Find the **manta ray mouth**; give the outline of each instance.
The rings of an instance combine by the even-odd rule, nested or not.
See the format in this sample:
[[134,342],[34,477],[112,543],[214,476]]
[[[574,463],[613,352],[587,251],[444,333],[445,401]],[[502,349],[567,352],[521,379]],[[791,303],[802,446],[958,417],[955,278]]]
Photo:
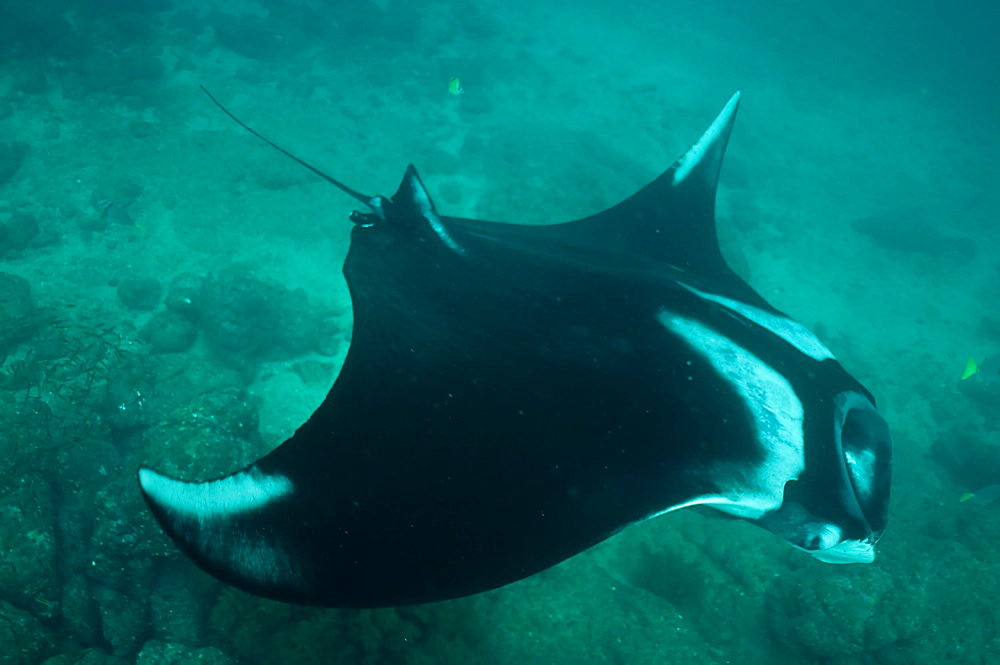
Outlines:
[[828,563],[869,563],[875,559],[875,547],[886,528],[888,511],[891,452],[891,439],[888,426],[868,396],[854,390],[847,390],[833,397],[833,435],[826,453],[808,460],[802,477],[785,485],[784,499],[780,507],[760,518],[757,523],[821,561]]
[[886,528],[889,498],[891,439],[887,423],[877,412],[873,403],[867,396],[855,391],[846,391],[834,397],[834,438],[840,469],[842,490],[832,509],[842,517],[835,520],[804,520],[800,533],[803,541],[791,543],[803,548],[820,561],[828,563],[869,563],[875,559],[875,546]]
[[852,489],[857,511],[869,529],[872,544],[880,538],[886,527],[888,510],[891,451],[891,439],[888,424],[877,412],[871,400],[858,392],[848,391],[835,397],[835,440],[843,461],[843,471]]

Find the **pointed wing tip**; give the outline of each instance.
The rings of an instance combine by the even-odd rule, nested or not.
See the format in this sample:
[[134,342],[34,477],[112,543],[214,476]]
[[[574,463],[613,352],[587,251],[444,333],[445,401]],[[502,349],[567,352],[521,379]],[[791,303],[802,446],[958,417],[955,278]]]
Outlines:
[[741,98],[741,91],[737,89],[726,103],[713,125],[720,121],[731,130]]
[[152,500],[152,496],[155,492],[154,486],[166,479],[166,477],[147,467],[140,467],[137,472],[137,478],[140,489],[143,495],[148,500]]
[[295,602],[315,602],[310,595],[311,586],[302,580],[303,563],[287,547],[287,532],[282,528],[296,509],[280,509],[277,513],[265,514],[276,502],[290,498],[296,488],[291,480],[280,472],[265,473],[254,465],[234,474],[216,480],[201,482],[185,482],[141,466],[137,474],[141,491],[151,511],[167,535],[200,567],[221,580],[262,596]]
[[725,105],[719,115],[719,119],[725,119],[725,123],[731,127],[735,120],[736,113],[739,107],[741,99],[741,91],[737,89]]
[[673,182],[675,186],[686,180],[695,171],[703,172],[714,190],[717,181],[723,155],[734,124],[742,92],[736,90],[708,128],[699,139],[673,166]]
[[408,164],[396,193],[390,198],[397,202],[404,199],[409,199],[418,195],[421,191],[425,192],[425,188],[415,166],[412,163]]
[[256,511],[271,503],[292,493],[295,485],[287,476],[279,473],[264,473],[254,465],[243,470],[216,480],[200,482],[190,482],[170,477],[143,466],[137,472],[140,489],[148,501],[160,509],[185,518],[193,517],[203,521],[209,518],[227,518],[237,514]]
[[174,524],[178,507],[184,504],[184,498],[189,495],[191,487],[197,484],[184,482],[158,472],[148,467],[140,467],[137,472],[137,478],[141,494],[151,510],[171,537],[176,537],[177,531]]

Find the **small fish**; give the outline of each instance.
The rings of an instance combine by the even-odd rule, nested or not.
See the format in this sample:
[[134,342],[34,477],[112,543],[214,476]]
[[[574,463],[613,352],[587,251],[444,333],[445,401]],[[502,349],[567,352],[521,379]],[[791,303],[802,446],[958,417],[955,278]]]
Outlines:
[[968,493],[964,494],[960,497],[959,502],[965,502],[970,501],[975,504],[980,505],[988,505],[993,503],[1000,499],[1000,484],[993,484],[982,488],[973,493]]
[[119,224],[127,226],[135,226],[134,221],[124,206],[121,205],[110,199],[101,199],[97,204],[101,211],[101,218],[107,218],[112,224]]
[[980,379],[989,380],[1000,376],[1000,354],[995,354],[983,360],[981,363],[977,363],[971,356],[967,360],[965,368],[959,380],[966,380],[973,376],[978,375]]
[[456,77],[454,77],[449,80],[448,87],[449,94],[454,96],[458,96],[464,94],[464,89],[461,84],[460,79]]
[[29,390],[34,387],[40,386],[42,379],[42,368],[33,349],[29,351],[25,356],[3,365],[0,369],[0,389],[13,390]]

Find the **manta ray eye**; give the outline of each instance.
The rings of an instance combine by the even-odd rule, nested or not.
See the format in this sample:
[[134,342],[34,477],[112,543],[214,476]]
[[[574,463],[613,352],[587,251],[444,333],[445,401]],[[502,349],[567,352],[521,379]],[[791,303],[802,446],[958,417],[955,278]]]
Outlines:
[[362,227],[369,227],[374,226],[379,219],[378,216],[372,213],[363,213],[359,211],[353,211],[350,216],[350,221],[356,225]]
[[369,199],[366,204],[371,208],[372,212],[366,213],[358,211],[353,211],[350,216],[350,221],[358,226],[365,227],[371,227],[378,223],[386,221],[386,209],[389,202],[384,196],[376,196]]

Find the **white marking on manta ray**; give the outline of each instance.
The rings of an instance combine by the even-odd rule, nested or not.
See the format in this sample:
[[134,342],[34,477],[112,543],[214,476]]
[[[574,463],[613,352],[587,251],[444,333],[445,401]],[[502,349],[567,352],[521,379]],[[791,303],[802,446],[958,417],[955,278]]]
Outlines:
[[256,468],[251,468],[214,481],[191,483],[174,479],[144,468],[139,470],[139,478],[142,489],[159,505],[180,518],[195,519],[201,522],[258,510],[273,501],[291,493],[294,487],[291,481],[283,475],[266,475]]
[[142,489],[154,502],[165,509],[180,539],[189,543],[209,561],[221,568],[228,569],[244,579],[277,585],[292,584],[301,579],[299,568],[279,546],[258,534],[249,534],[239,523],[238,517],[255,511],[295,491],[292,482],[282,474],[266,475],[255,467],[218,480],[198,483],[191,483],[173,479],[147,469],[140,469],[139,478]]
[[214,520],[206,528],[198,530],[195,536],[185,529],[178,530],[182,537],[191,538],[197,549],[210,561],[221,568],[230,570],[240,578],[274,586],[301,586],[302,574],[300,565],[280,547],[273,536],[264,536],[259,533],[248,533],[245,529],[236,528],[227,520]]
[[[732,123],[740,97],[740,92],[736,92],[730,99],[714,121],[699,139],[678,161],[674,172],[673,185],[676,186],[683,181],[691,172],[712,150],[713,146],[717,145],[717,139],[727,126]],[[722,155],[716,154],[715,158],[720,159]]]
[[444,243],[449,248],[459,254],[465,254],[465,249],[455,242],[442,223],[431,201],[422,185],[412,187],[412,192],[413,202],[418,206],[420,213],[428,222],[433,230]]
[[793,544],[793,546],[809,554],[821,562],[833,564],[866,563],[872,563],[875,559],[875,548],[873,543],[867,541],[851,540],[845,540],[827,549],[815,550],[806,550]]
[[715,369],[743,398],[757,432],[758,443],[767,454],[765,461],[754,469],[719,468],[712,475],[718,478],[737,477],[739,482],[730,487],[720,487],[717,494],[701,497],[684,505],[703,504],[731,514],[750,519],[757,519],[782,505],[785,483],[797,479],[804,468],[804,409],[792,386],[780,373],[747,350],[698,321],[663,310],[656,316],[663,326],[683,339]]
[[425,215],[433,230],[448,247],[459,254],[465,254],[465,249],[455,242],[443,225],[435,212],[431,211]]
[[739,501],[717,494],[709,494],[700,496],[686,502],[673,506],[652,514],[640,521],[654,518],[672,512],[686,508],[699,505],[711,507],[726,513],[742,517],[746,517],[753,519],[757,514],[756,510],[749,512],[743,509],[743,502]]
[[738,314],[764,328],[783,339],[801,352],[815,360],[820,361],[834,358],[832,352],[818,339],[814,333],[801,324],[791,319],[765,311],[751,305],[725,297],[705,292],[683,283],[677,282],[682,286],[703,299],[716,303]]
[[845,429],[852,418],[852,413],[857,419],[877,413],[874,406],[868,398],[855,391],[846,391],[833,398],[836,410],[835,421],[840,426],[835,429],[835,435],[843,453],[847,472],[856,495],[860,501],[867,502],[871,500],[876,489],[875,485],[878,463],[878,454],[871,446],[877,444],[864,437],[845,435]]
[[844,450],[844,456],[854,490],[860,500],[867,501],[871,500],[874,490],[875,469],[877,461],[874,452],[870,450]]

